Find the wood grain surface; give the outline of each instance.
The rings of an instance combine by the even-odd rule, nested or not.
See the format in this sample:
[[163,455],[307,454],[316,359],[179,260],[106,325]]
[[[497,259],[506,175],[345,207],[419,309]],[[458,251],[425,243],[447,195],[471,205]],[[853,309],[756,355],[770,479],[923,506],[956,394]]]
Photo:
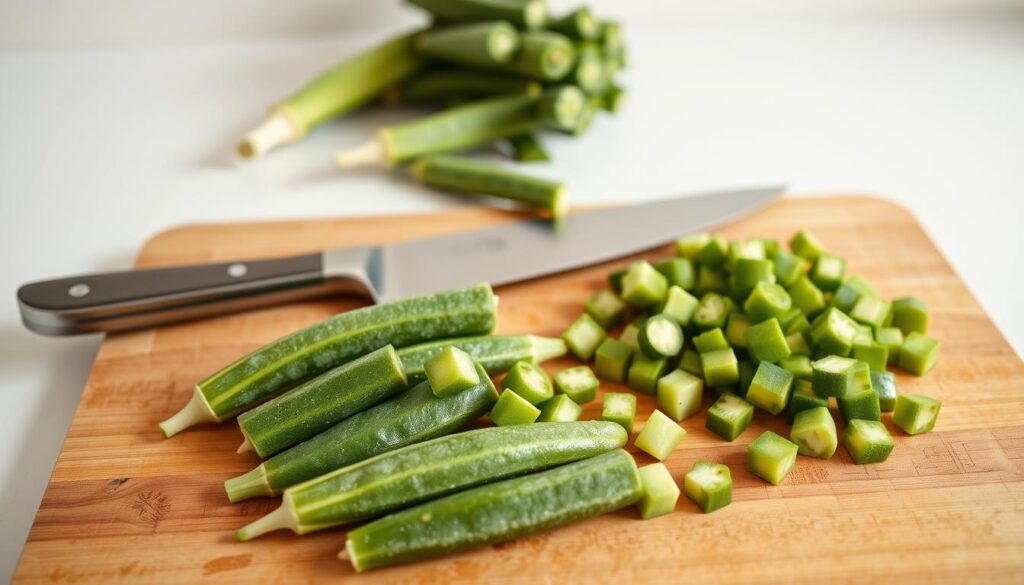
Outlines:
[[[813,229],[829,249],[849,259],[850,272],[863,275],[886,297],[914,294],[926,300],[933,318],[931,331],[943,344],[938,366],[923,379],[898,373],[898,390],[932,395],[944,403],[935,432],[910,438],[885,420],[896,440],[896,449],[885,464],[855,466],[842,447],[829,462],[802,457],[782,486],[770,486],[745,470],[745,446],[765,428],[789,434],[782,421],[759,411],[752,427],[731,444],[705,430],[703,412],[682,422],[689,435],[666,462],[678,483],[697,457],[729,464],[735,481],[734,504],[707,516],[683,497],[671,515],[643,522],[632,509],[491,548],[412,565],[358,574],[336,557],[344,542],[344,529],[300,537],[281,531],[244,544],[233,541],[234,530],[277,506],[270,497],[230,506],[221,482],[258,464],[255,454],[235,454],[242,436],[234,423],[192,429],[169,440],[162,439],[156,424],[187,402],[195,382],[242,355],[282,335],[360,304],[352,299],[327,299],[107,337],[99,352],[17,569],[15,582],[77,583],[82,582],[394,582],[465,583],[478,581],[576,583],[620,582],[815,583],[886,581],[904,583],[1024,582],[1024,365],[911,216],[890,202],[867,197],[787,198],[756,215],[720,230],[726,237],[788,237],[801,226]],[[161,233],[145,245],[136,262],[139,267],[299,253],[332,246],[401,240],[517,219],[513,214],[479,208],[427,215],[188,226]],[[580,313],[582,303],[623,260],[502,288],[498,332],[557,336]],[[638,395],[638,429],[654,407],[654,398]],[[585,405],[583,419],[600,418],[600,400]],[[575,363],[567,357],[545,364],[550,373]],[[630,445],[640,465],[654,461]],[[654,258],[672,253],[667,247],[644,256]],[[604,382],[602,391],[623,391],[622,387]]]

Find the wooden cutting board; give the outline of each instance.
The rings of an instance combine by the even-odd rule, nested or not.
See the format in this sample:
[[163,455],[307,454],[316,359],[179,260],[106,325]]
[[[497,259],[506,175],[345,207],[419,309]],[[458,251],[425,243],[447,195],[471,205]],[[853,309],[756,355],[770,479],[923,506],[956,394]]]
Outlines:
[[[732,444],[705,431],[703,413],[682,422],[689,435],[666,462],[678,483],[696,458],[729,464],[735,483],[734,504],[707,516],[682,497],[674,514],[643,522],[632,509],[480,551],[359,575],[335,556],[345,541],[342,529],[302,537],[280,532],[246,543],[235,543],[232,531],[277,506],[270,498],[230,506],[221,482],[258,464],[255,454],[236,455],[241,435],[234,423],[198,428],[164,441],[156,425],[188,401],[193,383],[265,342],[359,304],[347,299],[328,299],[108,337],[99,352],[17,569],[16,582],[322,582],[326,580],[453,583],[492,579],[511,582],[805,582],[1024,582],[1024,365],[908,212],[884,200],[862,197],[787,199],[720,232],[727,237],[787,237],[807,226],[888,298],[912,293],[926,300],[933,317],[931,333],[943,342],[939,365],[924,379],[898,374],[898,390],[928,394],[944,401],[936,432],[910,438],[885,420],[896,439],[896,449],[885,464],[855,466],[842,447],[829,462],[800,457],[796,469],[776,488],[745,470],[745,446],[764,429],[789,434],[782,421],[758,411],[753,426]],[[161,233],[147,243],[136,261],[139,267],[301,253],[332,246],[393,241],[515,220],[514,214],[477,208],[427,215],[188,226]],[[582,303],[622,261],[502,288],[498,332],[556,336],[580,313]],[[652,398],[638,394],[638,422],[644,421],[655,405]],[[585,419],[599,418],[601,400],[585,405]],[[567,357],[545,364],[550,372],[576,363]],[[654,461],[629,445],[641,465]],[[672,252],[666,248],[644,256],[655,258]],[[602,390],[625,390],[607,382]]]

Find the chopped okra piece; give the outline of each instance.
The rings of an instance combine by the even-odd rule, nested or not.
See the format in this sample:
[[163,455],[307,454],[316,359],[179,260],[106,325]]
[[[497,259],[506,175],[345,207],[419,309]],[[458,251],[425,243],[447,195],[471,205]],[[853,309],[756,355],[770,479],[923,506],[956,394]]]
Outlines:
[[657,389],[657,381],[664,373],[667,368],[667,360],[663,358],[652,358],[641,352],[637,352],[627,374],[627,385],[636,391],[655,396]]
[[811,356],[811,350],[803,334],[799,332],[796,332],[791,334],[787,334],[785,339],[792,356]]
[[755,375],[758,365],[749,361],[744,360],[739,362],[738,366],[739,372],[739,380],[734,393],[741,397],[745,398]]
[[725,332],[725,337],[729,346],[747,349],[747,344],[745,334],[746,331],[752,324],[748,317],[744,314],[737,311],[732,311],[728,317]]
[[611,338],[606,338],[598,348],[595,354],[595,370],[598,377],[604,379],[615,382],[624,382],[633,358],[635,348],[625,342]]
[[445,397],[453,395],[479,384],[480,378],[473,359],[469,354],[455,346],[449,346],[427,360],[424,364],[424,372],[430,387],[436,397]]
[[647,318],[642,316],[635,319],[624,327],[619,337],[619,341],[627,344],[636,349],[639,349],[639,334],[640,328],[646,319]]
[[890,303],[878,297],[866,294],[861,296],[849,314],[856,321],[874,327],[881,327],[890,311]]
[[839,356],[828,356],[812,363],[812,379],[814,392],[821,397],[840,396],[852,391],[854,371],[859,361]]
[[877,296],[874,290],[860,277],[855,275],[851,277],[836,290],[829,304],[830,307],[834,307],[846,313],[851,312],[862,295]]
[[894,410],[897,397],[895,378],[893,373],[885,371],[872,371],[870,375],[873,390],[879,395],[879,403],[881,412],[890,412]]
[[677,256],[687,258],[693,260],[700,251],[710,241],[711,237],[709,233],[701,233],[684,236],[676,241],[676,252]]
[[636,413],[636,395],[625,393],[605,393],[603,398],[602,413],[602,420],[614,422],[620,425],[625,429],[627,433],[632,432]]
[[792,373],[795,379],[812,380],[813,374],[810,358],[805,355],[792,355],[779,361],[778,365],[784,369]]
[[917,332],[922,334],[927,333],[929,321],[929,314],[926,306],[923,301],[915,297],[904,297],[893,300],[891,308],[892,310],[892,326],[899,328],[904,335],[908,335],[912,332]]
[[701,357],[699,353],[692,349],[685,349],[678,368],[698,377],[703,378],[703,367]]
[[774,265],[774,273],[776,277],[776,281],[784,287],[790,287],[805,274],[805,259],[780,249],[775,251],[769,256]]
[[697,285],[693,293],[702,296],[711,292],[722,294],[728,293],[729,288],[728,283],[728,279],[725,273],[705,265],[701,265],[698,272]]
[[578,420],[583,408],[567,395],[561,394],[555,396],[539,405],[540,410],[540,414],[535,422],[569,422]]
[[654,410],[636,438],[634,444],[640,449],[663,462],[681,442],[686,434],[685,430],[667,415],[658,410]]
[[816,349],[827,355],[847,356],[852,348],[854,338],[858,331],[857,323],[836,308],[830,308],[820,315],[811,326],[811,340]]
[[497,426],[504,426],[533,423],[540,415],[541,411],[527,400],[510,390],[504,390],[490,412],[490,418]]
[[730,345],[721,329],[717,328],[707,331],[693,338],[693,342],[696,349],[699,353],[706,353],[717,350],[730,348]]
[[737,258],[733,264],[732,284],[734,296],[741,299],[749,295],[758,283],[763,282],[771,284],[775,282],[774,265],[771,260],[744,258]]
[[622,278],[626,275],[627,269],[621,269],[608,274],[608,280],[611,290],[617,294],[621,293]]
[[857,330],[853,338],[853,345],[862,344],[868,344],[874,342],[872,327],[868,325],[858,323],[856,326]]
[[733,350],[729,348],[701,354],[703,376],[706,384],[711,387],[737,383],[739,379],[738,361]]
[[659,314],[648,318],[640,328],[638,339],[641,350],[649,357],[656,358],[665,358],[677,355],[682,349],[684,338],[680,325],[672,318]]
[[806,229],[802,229],[788,242],[793,253],[811,262],[815,262],[824,252],[824,248],[816,237]]
[[730,305],[725,297],[713,292],[709,292],[702,297],[692,318],[693,325],[699,330],[703,331],[711,329],[724,327],[730,310]]
[[939,356],[940,346],[938,340],[917,332],[911,332],[904,341],[899,351],[899,366],[907,371],[920,376],[928,372],[935,364]]
[[845,394],[837,397],[838,404],[840,413],[845,423],[849,424],[851,420],[855,419],[881,421],[879,395],[872,389],[867,389]]
[[706,422],[706,428],[729,441],[733,441],[747,429],[751,424],[754,411],[754,406],[742,398],[732,393],[724,393],[718,399],[707,411]]
[[554,394],[550,378],[546,372],[538,366],[532,363],[524,361],[519,361],[514,364],[501,382],[502,389],[512,391],[535,406],[551,398]]
[[676,421],[681,421],[699,411],[701,407],[704,383],[702,379],[683,370],[677,369],[657,380],[657,404],[659,409]]
[[598,347],[606,337],[606,332],[589,314],[583,313],[577,319],[562,335],[572,353],[584,361],[589,361]]
[[763,360],[759,365],[751,382],[746,395],[746,400],[755,406],[762,408],[772,414],[778,414],[782,412],[788,402],[794,377],[792,372]]
[[787,290],[791,298],[792,306],[801,310],[807,315],[814,316],[826,307],[823,293],[807,276],[802,276],[793,283]]
[[771,258],[776,252],[780,251],[780,245],[778,240],[773,238],[756,238],[756,240],[760,241],[765,252],[766,258]]
[[642,491],[640,499],[637,504],[641,516],[644,520],[671,513],[675,508],[681,491],[667,468],[662,462],[638,468]]
[[699,250],[693,259],[702,265],[715,268],[720,267],[724,262],[728,253],[728,245],[724,239],[716,235],[712,235],[705,245]]
[[666,299],[659,312],[661,314],[670,317],[682,326],[688,326],[697,308],[699,303],[698,299],[685,290],[677,286],[671,286],[667,294]]
[[792,302],[789,295],[783,287],[774,283],[760,282],[753,289],[744,304],[744,310],[752,322],[759,323],[772,318],[779,318],[786,314],[792,307]]
[[798,446],[789,440],[771,431],[765,431],[748,445],[747,458],[747,467],[750,472],[775,485],[779,485],[795,466]]
[[[801,312],[800,314],[794,317],[784,325],[784,332],[787,336],[796,333],[810,335],[811,326],[806,316]],[[780,319],[780,326],[783,323]]]
[[748,328],[746,332],[747,347],[753,361],[759,361],[776,362],[790,355],[791,351],[777,319],[773,318]]
[[692,261],[686,258],[674,258],[672,259],[664,260],[654,264],[655,269],[665,276],[670,286],[676,286],[684,290],[693,290],[696,285],[696,273]]
[[578,366],[565,369],[555,373],[554,382],[557,389],[576,403],[581,404],[592,401],[596,398],[599,382],[588,366]]
[[876,342],[886,347],[888,352],[887,364],[892,365],[897,365],[899,357],[899,350],[904,340],[903,335],[900,329],[895,327],[881,327],[875,329],[875,338]]
[[767,256],[765,249],[764,242],[759,239],[746,240],[748,241],[736,240],[729,242],[729,262],[735,272],[736,263],[742,259],[765,260]]
[[873,341],[866,343],[855,343],[852,352],[852,357],[857,360],[867,363],[871,371],[876,372],[885,372],[888,359],[888,348]]
[[921,395],[905,394],[897,397],[893,414],[893,422],[898,428],[911,435],[921,434],[933,430],[935,424],[941,408],[941,401]]
[[854,419],[848,423],[842,442],[855,463],[862,464],[882,462],[886,460],[894,447],[894,441],[884,424],[878,421]]
[[800,411],[795,415],[790,433],[790,440],[797,445],[800,454],[821,459],[830,459],[838,447],[838,435],[836,426],[831,414],[826,406],[819,406]]
[[704,513],[710,513],[731,503],[733,485],[730,470],[726,465],[701,460],[696,460],[691,469],[684,477],[684,492],[687,498],[699,506]]
[[606,289],[602,289],[590,297],[586,302],[584,306],[586,312],[605,330],[613,328],[619,325],[625,316],[627,310],[627,306],[613,291]]
[[792,424],[797,414],[805,410],[818,407],[828,407],[829,403],[827,398],[821,397],[815,394],[809,381],[797,379],[794,383],[794,388],[786,408],[783,413],[785,421]]
[[622,280],[622,288],[621,297],[625,302],[634,307],[642,309],[658,305],[664,301],[668,290],[668,282],[666,278],[647,262],[640,260],[629,266]]
[[822,254],[818,259],[811,272],[811,280],[818,288],[825,292],[833,292],[837,290],[842,283],[846,268],[846,261],[841,258],[827,254]]

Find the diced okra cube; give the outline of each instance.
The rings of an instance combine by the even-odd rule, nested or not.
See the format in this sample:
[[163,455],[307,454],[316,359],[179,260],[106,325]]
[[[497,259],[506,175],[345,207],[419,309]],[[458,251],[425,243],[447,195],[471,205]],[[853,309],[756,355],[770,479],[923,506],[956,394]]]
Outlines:
[[655,359],[671,357],[679,353],[682,349],[684,338],[680,325],[672,318],[662,315],[654,315],[646,320],[640,328],[638,340],[641,349],[647,356]]
[[827,407],[819,406],[796,413],[790,433],[790,440],[796,444],[800,454],[822,459],[829,459],[835,452],[838,445],[838,435],[835,423]]
[[811,382],[797,379],[794,383],[794,388],[786,408],[783,412],[784,418],[790,425],[795,420],[795,416],[801,412],[812,408],[823,407],[828,407],[829,403],[827,398],[821,397],[814,393]]
[[744,360],[739,362],[738,366],[739,372],[739,380],[734,393],[745,398],[755,375],[758,366],[752,362]]
[[657,380],[657,400],[658,408],[676,421],[681,421],[699,411],[701,407],[704,383],[702,379],[683,370],[677,369]]
[[806,229],[802,229],[788,242],[793,253],[811,262],[815,262],[824,252],[824,248],[816,237]]
[[721,271],[705,265],[700,265],[698,272],[697,286],[694,291],[695,295],[702,296],[711,293],[715,293],[724,294],[728,292],[728,279],[725,273]]
[[853,339],[853,344],[855,345],[859,344],[864,345],[872,343],[874,340],[872,327],[868,325],[858,323],[856,326],[857,331],[856,332]]
[[637,436],[634,444],[643,451],[662,461],[666,459],[681,442],[686,434],[685,430],[668,416],[659,410],[654,410]]
[[480,383],[480,378],[473,359],[469,354],[455,346],[448,346],[427,360],[424,364],[424,371],[428,384],[435,396],[442,397],[451,396]]
[[814,284],[824,292],[833,292],[837,290],[842,282],[845,274],[846,266],[846,261],[841,258],[827,254],[822,254],[816,262],[811,272],[811,279]]
[[811,326],[811,340],[816,349],[829,355],[845,356],[849,355],[853,344],[854,338],[858,331],[857,323],[836,308],[830,308],[820,315]]
[[795,379],[812,380],[813,374],[810,358],[805,355],[792,355],[779,361],[778,365],[784,369],[792,373]]
[[697,377],[703,378],[703,367],[701,357],[699,353],[692,349],[685,349],[678,368]]
[[728,254],[728,246],[725,240],[717,235],[712,235],[705,245],[699,250],[693,259],[702,265],[717,268],[723,264]]
[[669,288],[665,302],[661,307],[660,314],[667,316],[673,319],[680,325],[685,327],[690,323],[697,308],[699,303],[698,299],[685,290],[677,286],[673,286]]
[[886,460],[894,447],[894,441],[883,423],[877,421],[854,419],[848,423],[843,439],[843,443],[855,463],[862,464],[881,462]]
[[[805,337],[810,334],[811,325],[806,316],[802,312],[799,315],[792,319],[789,323],[784,326],[784,333],[788,336],[797,333],[805,334]],[[780,320],[780,325],[783,323]]]
[[627,374],[627,385],[636,391],[655,396],[657,387],[657,381],[664,373],[667,368],[667,360],[663,358],[652,358],[642,353],[637,351]]
[[893,414],[893,422],[898,428],[911,435],[921,434],[933,430],[935,424],[941,408],[941,401],[921,395],[905,394],[897,397]]
[[642,492],[641,498],[637,504],[641,517],[645,520],[670,513],[675,509],[680,493],[679,487],[672,478],[670,472],[663,463],[657,463],[638,468]]
[[605,330],[613,328],[619,325],[625,316],[628,307],[613,291],[606,289],[602,289],[597,292],[588,299],[584,306],[586,312]]
[[878,297],[866,294],[861,296],[849,314],[851,318],[861,323],[875,327],[881,327],[889,313],[890,307],[890,303]]
[[834,307],[846,313],[851,312],[862,295],[877,296],[873,288],[859,276],[855,275],[847,279],[835,292],[829,303],[829,307]]
[[845,423],[849,424],[851,420],[855,419],[881,421],[879,394],[872,389],[867,389],[848,393],[837,397],[838,404],[840,413]]
[[546,372],[538,366],[532,363],[524,361],[519,361],[514,364],[501,382],[501,387],[506,390],[511,390],[524,399],[535,405],[550,399],[553,395],[553,390],[550,378]]
[[878,343],[872,341],[867,343],[855,343],[852,352],[852,357],[857,360],[868,364],[870,371],[885,372],[888,358],[888,349],[884,346]]
[[825,308],[824,293],[808,278],[804,276],[796,280],[787,290],[790,296],[793,307],[801,310],[807,315],[813,316]]
[[733,350],[730,348],[706,353],[700,355],[701,359],[703,376],[706,384],[713,387],[737,383],[739,379],[738,361]]
[[730,306],[726,299],[717,293],[710,292],[704,295],[700,300],[692,319],[692,324],[699,330],[703,331],[711,329],[724,327],[729,311]]
[[603,398],[602,413],[602,420],[614,422],[622,426],[628,433],[632,431],[634,423],[636,411],[636,395],[625,393],[605,393]]
[[654,264],[655,269],[665,276],[670,286],[676,286],[684,290],[691,290],[695,288],[696,284],[696,275],[693,263],[687,258],[672,258]]
[[923,301],[915,297],[903,297],[894,300],[892,304],[892,326],[899,328],[904,335],[908,335],[913,332],[921,333],[922,334],[927,333],[929,321],[929,314],[926,306]]
[[627,373],[632,361],[635,349],[634,347],[622,341],[607,337],[598,348],[595,354],[595,370],[598,377],[611,381],[620,383],[626,380]]
[[717,328],[707,331],[693,338],[693,342],[696,349],[699,353],[707,353],[713,351],[730,348],[730,345],[721,329]]
[[765,480],[775,485],[780,484],[795,466],[798,446],[787,439],[771,431],[765,431],[748,446],[747,457],[747,464],[748,470]]
[[561,394],[555,396],[539,405],[540,411],[540,415],[535,422],[564,422],[577,421],[582,411],[582,407],[567,395]]
[[582,404],[593,401],[596,397],[599,386],[599,381],[588,366],[578,366],[561,370],[555,374],[554,381],[556,388],[563,394],[567,396],[577,404]]
[[805,274],[805,263],[804,259],[794,254],[781,250],[777,250],[769,256],[774,264],[774,271],[777,282],[785,287],[790,287]]
[[676,252],[678,256],[693,260],[703,247],[710,241],[711,237],[709,233],[698,233],[679,238],[676,242]]
[[753,323],[759,323],[772,318],[778,319],[787,313],[793,305],[789,295],[784,288],[777,284],[764,282],[760,282],[753,289],[744,304],[744,310]]
[[776,362],[790,355],[791,351],[777,319],[773,318],[748,328],[746,332],[747,347],[753,360],[760,361]]
[[812,379],[814,392],[818,395],[823,397],[840,396],[851,391],[852,379],[857,362],[856,360],[839,356],[829,356],[812,363]]
[[761,242],[767,258],[770,258],[776,253],[780,250],[780,245],[778,240],[773,238],[760,238],[755,238]]
[[807,342],[806,338],[801,332],[796,332],[791,334],[787,334],[785,338],[788,346],[790,350],[791,356],[800,356],[809,357],[811,354],[811,349]]
[[742,398],[731,393],[724,393],[718,399],[708,410],[706,418],[706,428],[729,441],[733,441],[751,425],[754,410],[754,406]]
[[733,484],[730,471],[727,466],[698,459],[684,478],[684,492],[686,497],[698,505],[704,513],[710,513],[731,503]]
[[775,283],[774,265],[771,260],[746,258],[739,258],[734,261],[731,282],[734,295],[738,298],[746,298],[758,283]]
[[746,400],[752,404],[774,414],[782,412],[788,402],[794,378],[792,373],[776,365],[763,361],[759,365],[747,391]]
[[904,341],[899,351],[899,366],[911,373],[921,376],[928,372],[935,364],[939,356],[940,344],[936,339],[917,332],[911,332]]
[[619,337],[619,341],[623,342],[637,350],[639,350],[639,334],[640,328],[646,320],[646,317],[641,316],[635,319],[624,327]]
[[745,334],[746,331],[752,324],[747,316],[743,313],[736,311],[732,311],[728,317],[725,332],[725,337],[728,345],[739,348],[747,348],[747,344]]
[[589,361],[598,347],[607,335],[604,329],[588,314],[584,313],[579,316],[561,336],[575,356],[584,361]]
[[497,426],[503,426],[533,423],[540,415],[541,411],[527,400],[510,390],[504,390],[490,412],[490,418]]
[[761,239],[753,239],[745,241],[739,240],[730,241],[728,246],[729,252],[729,263],[735,272],[737,262],[742,259],[765,260],[767,256],[764,243]]
[[664,301],[668,291],[668,282],[666,278],[646,261],[640,260],[629,266],[622,280],[622,288],[621,297],[625,302],[634,307],[642,309],[658,305]]
[[904,340],[903,335],[900,329],[895,327],[881,327],[875,329],[875,338],[876,342],[886,347],[888,352],[887,361],[887,365],[897,365],[899,358],[899,350]]
[[890,412],[894,410],[895,405],[897,398],[895,375],[890,372],[880,372],[872,371],[870,374],[873,390],[879,395],[879,403],[881,412]]

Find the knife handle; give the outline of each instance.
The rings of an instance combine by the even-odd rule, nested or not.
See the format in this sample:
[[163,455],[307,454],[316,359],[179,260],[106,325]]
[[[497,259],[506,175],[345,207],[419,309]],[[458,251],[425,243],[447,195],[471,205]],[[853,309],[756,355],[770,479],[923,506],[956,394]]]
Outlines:
[[332,268],[330,277],[325,276],[323,255],[318,253],[273,259],[245,260],[74,276],[26,284],[19,289],[17,294],[23,322],[27,328],[43,335],[64,335],[93,332],[135,329],[184,320],[216,315],[329,294],[356,293],[376,297],[376,288],[372,276],[378,250],[368,246],[332,251]]

